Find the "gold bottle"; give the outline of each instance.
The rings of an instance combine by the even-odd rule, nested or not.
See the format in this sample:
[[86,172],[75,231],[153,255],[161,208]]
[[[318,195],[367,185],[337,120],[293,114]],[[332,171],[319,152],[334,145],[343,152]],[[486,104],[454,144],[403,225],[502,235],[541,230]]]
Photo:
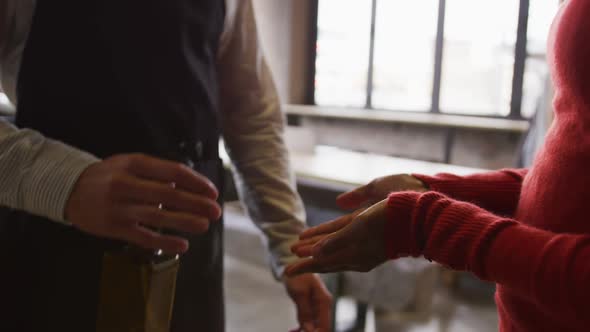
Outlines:
[[97,323],[97,332],[168,332],[170,326],[179,261],[178,255],[171,256],[164,254],[160,251],[149,251],[130,246],[119,252],[106,252],[103,258],[100,293]]

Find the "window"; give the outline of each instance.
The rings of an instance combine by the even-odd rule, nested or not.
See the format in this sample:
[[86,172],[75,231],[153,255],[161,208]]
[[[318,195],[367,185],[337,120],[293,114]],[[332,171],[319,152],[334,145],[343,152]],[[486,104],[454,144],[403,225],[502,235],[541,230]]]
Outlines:
[[3,93],[0,89],[0,104],[4,105],[8,105],[10,103],[8,98],[5,93]]
[[545,43],[551,21],[558,8],[557,0],[357,0],[319,0],[317,10],[317,32],[314,69],[313,102],[319,105],[402,111],[431,112],[517,118],[531,117],[545,86],[547,70],[545,62]]
[[0,88],[0,117],[1,115],[12,114],[14,111],[14,109],[8,98],[5,93],[2,92],[1,87]]

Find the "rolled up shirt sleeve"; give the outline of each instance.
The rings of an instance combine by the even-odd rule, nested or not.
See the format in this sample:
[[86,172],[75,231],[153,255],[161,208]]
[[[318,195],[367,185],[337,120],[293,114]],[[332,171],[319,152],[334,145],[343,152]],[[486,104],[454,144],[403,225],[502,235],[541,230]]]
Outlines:
[[[48,218],[58,222],[66,222],[64,214],[66,204],[70,194],[81,173],[90,165],[98,161],[96,157],[59,142],[47,138],[35,130],[17,128],[0,116],[0,206],[12,208]],[[0,0],[0,74],[4,91],[16,105],[16,82],[23,50],[26,42],[35,4],[35,0]]]
[[70,194],[80,174],[90,165],[98,161],[96,157],[45,137],[39,133],[28,129],[18,129],[5,121],[0,119],[0,189],[0,205],[7,207],[24,211],[51,219],[58,222],[66,222],[64,215],[65,207]]
[[274,83],[262,51],[256,25],[252,3],[250,0],[227,1],[228,18],[219,53],[218,66],[220,83],[222,131],[227,150],[232,162],[232,168],[239,196],[249,215],[265,236],[275,277],[280,278],[283,273],[284,266],[297,259],[290,251],[290,246],[297,240],[299,233],[305,228],[305,211],[300,197],[297,192],[294,176],[290,166],[288,153],[283,136],[285,122]]

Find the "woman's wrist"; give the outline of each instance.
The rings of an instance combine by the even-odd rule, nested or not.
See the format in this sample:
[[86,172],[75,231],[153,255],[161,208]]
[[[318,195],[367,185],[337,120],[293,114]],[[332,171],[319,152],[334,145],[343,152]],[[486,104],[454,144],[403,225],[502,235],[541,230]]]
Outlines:
[[424,181],[424,179],[414,174],[407,174],[407,175],[412,186],[418,188],[422,188],[422,190],[416,190],[419,191],[429,191],[430,187],[428,183]]
[[416,230],[413,219],[414,209],[419,198],[422,194],[418,192],[396,192],[389,195],[387,201],[387,219],[385,227],[386,246],[387,256],[391,259],[410,256],[417,257],[421,255],[420,245],[418,247]]

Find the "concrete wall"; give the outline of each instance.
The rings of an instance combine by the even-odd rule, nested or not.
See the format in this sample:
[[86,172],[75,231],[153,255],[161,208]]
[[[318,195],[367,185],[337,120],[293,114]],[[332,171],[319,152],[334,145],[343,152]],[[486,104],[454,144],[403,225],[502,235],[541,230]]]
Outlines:
[[275,78],[275,82],[282,101],[287,102],[290,86],[289,82],[291,57],[291,13],[293,4],[291,0],[253,0],[257,17],[259,32],[263,42],[263,46],[267,60]]
[[522,135],[509,132],[424,126],[408,124],[393,124],[334,119],[307,118],[302,120],[302,125],[311,128],[315,135],[315,139],[318,144],[336,146],[361,151],[414,159],[438,162],[448,162],[452,164],[488,169],[494,169],[517,166],[521,145]]

